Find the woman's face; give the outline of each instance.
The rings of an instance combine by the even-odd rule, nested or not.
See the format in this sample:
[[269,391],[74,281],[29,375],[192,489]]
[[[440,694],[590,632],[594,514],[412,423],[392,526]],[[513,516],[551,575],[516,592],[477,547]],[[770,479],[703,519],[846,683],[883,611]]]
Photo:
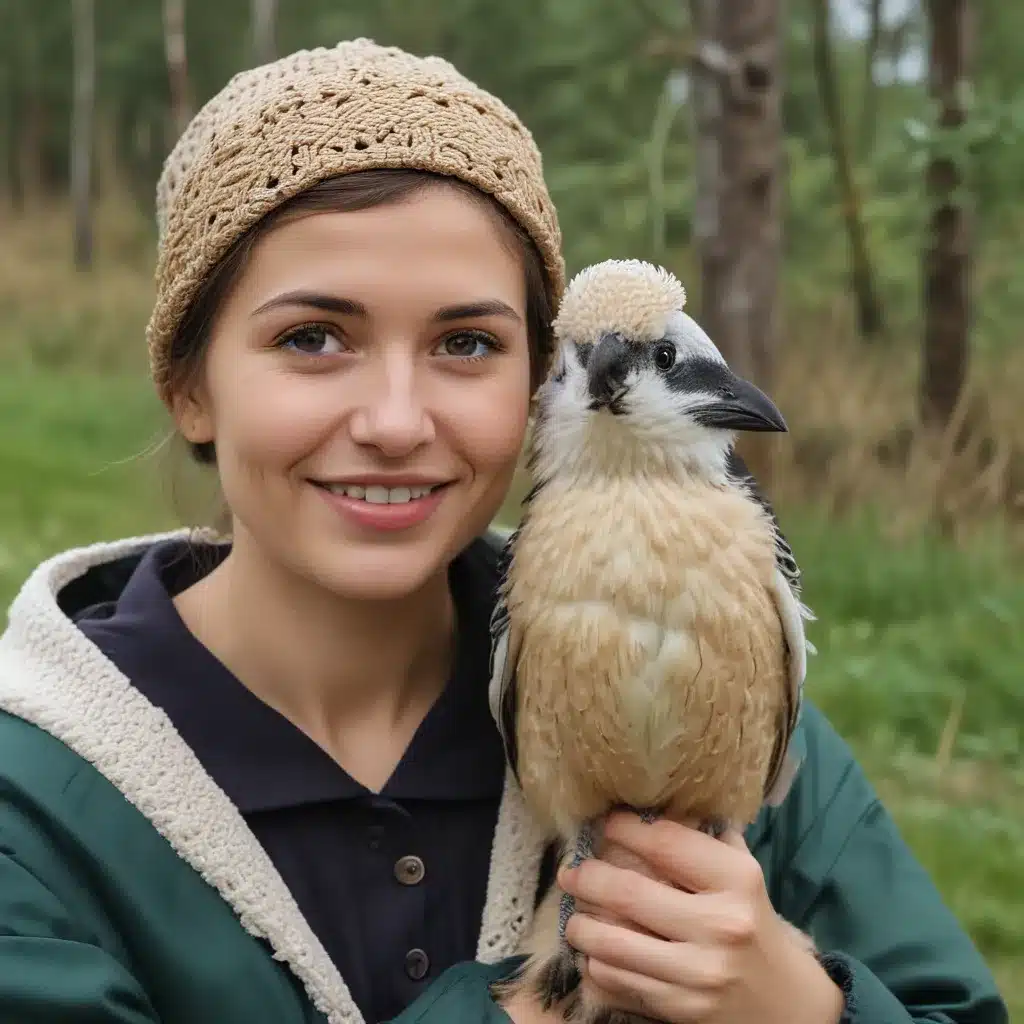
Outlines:
[[342,596],[370,598],[404,597],[444,570],[452,558],[489,524],[507,492],[527,425],[530,379],[524,276],[520,258],[490,211],[453,189],[429,188],[397,204],[351,212],[315,213],[281,223],[261,238],[215,319],[201,385],[178,409],[179,429],[193,442],[214,441],[222,489],[232,513],[237,544]]

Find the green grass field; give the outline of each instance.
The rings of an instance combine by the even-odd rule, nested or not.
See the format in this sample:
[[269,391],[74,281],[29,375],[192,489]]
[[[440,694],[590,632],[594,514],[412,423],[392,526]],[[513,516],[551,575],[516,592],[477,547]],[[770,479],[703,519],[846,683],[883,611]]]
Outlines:
[[[904,833],[990,961],[1015,1011],[1024,1013],[1024,705],[1019,681],[1024,660],[1024,586],[1020,569],[997,538],[958,551],[927,535],[895,544],[867,519],[840,525],[783,508],[779,513],[805,570],[806,596],[819,616],[810,633],[820,652],[811,662],[809,692],[851,742],[900,823]],[[170,480],[174,460],[160,443],[167,429],[163,415],[142,377],[45,369],[10,360],[0,381],[0,603],[4,608],[38,560],[68,546],[165,528],[178,523]]]

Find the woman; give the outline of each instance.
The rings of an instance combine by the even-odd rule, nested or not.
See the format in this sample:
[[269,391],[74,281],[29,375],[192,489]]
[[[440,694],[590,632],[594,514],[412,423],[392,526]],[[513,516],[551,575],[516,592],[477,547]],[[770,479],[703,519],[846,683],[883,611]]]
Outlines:
[[[515,968],[518,944],[553,873],[551,856],[507,776],[485,693],[498,544],[486,531],[508,489],[526,431],[530,398],[551,356],[550,319],[564,282],[558,227],[532,139],[511,111],[435,58],[421,60],[362,40],[292,56],[238,76],[198,114],[170,157],[158,191],[160,254],[149,340],[154,383],[195,456],[217,473],[230,518],[230,542],[186,533],[138,538],[64,553],[40,566],[14,602],[0,657],[0,1018],[23,1023],[160,1024],[508,1020],[487,985]],[[843,744],[811,707],[801,725],[806,764],[784,805],[723,845],[668,821],[646,829],[625,818],[608,824],[608,855],[561,879],[581,900],[569,936],[586,958],[587,979],[618,1005],[672,1021],[1004,1021],[1007,1016],[986,968],[901,841]],[[772,906],[818,941],[817,958],[783,935]],[[507,1008],[516,1021],[561,1019],[525,1000]]]

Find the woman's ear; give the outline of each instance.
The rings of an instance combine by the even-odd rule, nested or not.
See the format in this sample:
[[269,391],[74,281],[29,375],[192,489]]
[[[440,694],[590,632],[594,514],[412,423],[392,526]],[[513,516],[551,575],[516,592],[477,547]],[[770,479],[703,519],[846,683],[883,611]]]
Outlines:
[[188,392],[173,398],[171,405],[172,416],[180,434],[191,444],[204,444],[214,441],[213,417],[210,413],[210,403],[199,386]]

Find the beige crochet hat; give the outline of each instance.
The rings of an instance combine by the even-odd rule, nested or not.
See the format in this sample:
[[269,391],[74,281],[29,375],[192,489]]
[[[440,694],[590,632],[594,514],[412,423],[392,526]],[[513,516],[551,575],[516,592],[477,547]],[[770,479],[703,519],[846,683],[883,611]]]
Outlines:
[[275,62],[239,73],[197,113],[169,155],[156,189],[159,242],[156,303],[147,331],[152,376],[162,398],[167,401],[169,345],[203,280],[233,243],[262,216],[296,194],[332,175],[373,168],[415,168],[458,177],[495,197],[532,238],[545,262],[552,308],[556,309],[564,286],[564,267],[557,215],[544,182],[541,156],[530,133],[510,109],[461,75],[449,62],[436,57],[421,58],[360,38],[328,48],[298,51]]

